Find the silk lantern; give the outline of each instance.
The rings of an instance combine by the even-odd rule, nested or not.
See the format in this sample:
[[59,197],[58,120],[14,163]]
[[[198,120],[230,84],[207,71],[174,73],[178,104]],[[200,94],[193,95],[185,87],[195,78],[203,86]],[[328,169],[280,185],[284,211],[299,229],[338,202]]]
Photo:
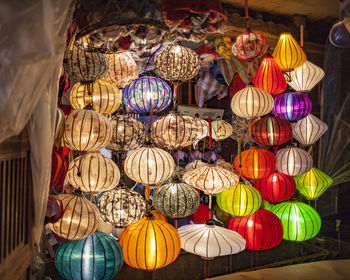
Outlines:
[[193,128],[196,132],[196,138],[195,142],[196,144],[202,139],[208,136],[209,136],[209,123],[205,120],[196,116],[195,117],[192,122],[193,124]]
[[329,36],[329,40],[333,46],[337,47],[338,48],[349,48],[350,46],[350,34],[348,29],[347,26],[349,24],[349,20],[348,18],[346,19],[341,21],[334,24],[330,31]]
[[295,176],[303,174],[307,172],[312,168],[313,164],[313,158],[309,153],[302,149],[295,147],[287,147],[277,151],[276,156],[277,163],[276,167],[279,172],[286,174],[290,176]]
[[190,219],[193,223],[198,224],[202,224],[207,222],[211,217],[211,215],[209,211],[209,206],[201,203],[200,204],[197,210],[194,214],[190,216]]
[[232,134],[232,126],[227,122],[223,120],[219,119],[217,119],[211,123],[211,135],[213,139],[219,141],[219,140],[223,140],[231,136]]

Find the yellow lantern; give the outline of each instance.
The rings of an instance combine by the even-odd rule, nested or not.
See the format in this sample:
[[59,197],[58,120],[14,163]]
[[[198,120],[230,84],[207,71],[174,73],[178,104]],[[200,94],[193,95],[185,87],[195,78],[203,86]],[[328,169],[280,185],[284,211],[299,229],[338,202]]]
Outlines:
[[212,134],[212,138],[215,140],[222,140],[227,138],[231,136],[232,134],[232,126],[227,122],[223,120],[219,119],[216,119],[218,120],[212,122],[211,126]]

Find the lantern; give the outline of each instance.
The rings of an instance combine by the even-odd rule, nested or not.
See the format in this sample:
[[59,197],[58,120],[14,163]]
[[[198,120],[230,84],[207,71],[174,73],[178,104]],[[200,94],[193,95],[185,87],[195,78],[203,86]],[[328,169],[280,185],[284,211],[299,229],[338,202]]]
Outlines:
[[262,145],[269,146],[276,146],[280,145],[289,141],[292,136],[292,128],[289,122],[283,118],[272,116],[268,116],[258,120],[253,123],[252,130],[252,136],[255,142]]
[[123,264],[123,256],[121,248],[117,240],[105,233],[101,232],[97,232],[92,235],[84,239],[70,242],[64,241],[60,244],[56,252],[55,259],[55,265],[57,270],[64,279],[73,280],[77,280],[94,279],[98,280],[107,279],[112,279],[120,270]]
[[76,193],[72,194],[59,194],[55,197],[62,201],[63,209],[64,212],[61,218],[57,222],[48,224],[49,229],[59,236],[65,239],[69,240],[73,240],[82,239],[87,237],[92,234],[97,230],[99,219],[99,214],[98,210],[94,204],[85,198],[82,194]]
[[300,143],[304,145],[311,145],[315,143],[328,129],[328,125],[313,115],[309,113],[305,118],[301,119],[295,123],[292,124],[293,134],[293,138],[294,138]]
[[234,166],[237,172],[244,177],[249,179],[254,180],[260,179],[269,175],[275,171],[276,165],[276,159],[274,155],[270,152],[264,149],[258,148],[253,146],[249,149],[242,152],[241,155],[241,162],[240,162],[238,154],[234,161]]
[[307,95],[300,92],[289,92],[279,95],[275,96],[274,101],[274,105],[272,111],[275,116],[281,117],[291,122],[297,121],[305,117],[310,113],[312,108],[312,104],[310,99]]
[[283,227],[283,239],[293,241],[304,241],[312,238],[317,235],[320,230],[321,226],[321,219],[319,215],[313,208],[306,204],[301,202],[283,202],[273,207],[272,212],[281,220]]
[[284,77],[282,72],[275,61],[270,55],[265,56],[252,81],[253,84],[257,87],[273,95],[276,95],[284,92],[287,87],[286,79]]
[[209,125],[207,121],[197,116],[193,119],[192,123],[193,125],[193,129],[196,130],[196,138],[195,143],[208,136],[209,134]]
[[57,108],[56,117],[55,128],[55,132],[54,136],[55,146],[58,148],[65,145],[62,142],[65,129],[65,116],[62,110],[63,109]]
[[219,159],[215,164],[218,166],[223,168],[234,173],[235,173],[235,171],[232,164],[223,160]]
[[55,188],[55,192],[62,192],[65,178],[68,170],[68,164],[64,157],[54,149],[53,148],[52,157],[51,171],[50,184],[50,188],[54,187]]
[[185,170],[186,172],[192,170],[203,166],[207,164],[201,160],[196,160],[194,161],[189,163],[185,166]]
[[140,113],[159,112],[167,108],[170,104],[172,100],[171,88],[166,82],[161,79],[154,77],[149,77],[145,76],[137,79],[133,81],[123,89],[123,102],[127,109],[132,113]]
[[192,215],[190,216],[190,220],[194,222],[192,223],[198,224],[202,224],[207,222],[210,218],[209,206],[204,204],[200,203],[198,208],[196,212]]
[[112,134],[112,128],[111,124],[107,118],[101,114],[91,110],[73,110],[67,118],[66,122],[66,126],[64,136],[64,140],[66,144],[70,149],[80,151],[96,151],[101,149],[106,146],[109,142],[111,138]]
[[125,227],[136,222],[140,221],[143,217],[146,211],[146,204],[142,196],[138,193],[125,187],[118,187],[117,189],[107,192],[103,193],[99,200],[98,199],[99,207],[98,205],[103,220],[111,224],[116,227]]
[[237,217],[241,217],[252,214],[258,210],[261,206],[262,200],[260,193],[254,188],[248,185],[242,183],[238,183],[238,184],[227,190],[221,192],[217,194],[216,199],[217,205],[224,211],[232,215]]
[[262,116],[271,112],[274,103],[273,98],[270,94],[261,89],[257,88],[252,85],[247,85],[245,88],[237,92],[233,97],[231,101],[231,108],[234,114],[244,118],[253,119],[257,117]]
[[276,166],[278,171],[282,173],[286,174],[290,176],[295,176],[303,174],[307,172],[312,168],[313,164],[313,160],[311,155],[307,152],[302,149],[295,147],[287,147],[277,151],[276,156],[277,163]]
[[98,227],[97,231],[103,232],[109,234],[111,234],[113,230],[113,228],[112,224],[109,223],[104,221],[100,215]]
[[221,256],[236,254],[244,250],[245,248],[246,242],[243,237],[236,232],[208,223],[210,224],[195,224],[182,226],[178,230],[181,240],[181,248],[188,252],[198,255],[205,259],[209,260]]
[[272,55],[280,69],[283,71],[290,71],[303,65],[306,60],[306,55],[295,39],[294,39],[290,33],[282,33],[280,36],[277,44]]
[[140,269],[151,271],[164,267],[175,261],[181,249],[179,234],[175,228],[166,222],[159,219],[155,219],[154,217],[145,217],[140,221],[127,227],[123,232],[120,238],[120,243],[123,250],[124,260],[129,266]]
[[313,167],[310,171],[301,175],[293,177],[296,183],[296,186],[300,193],[305,196],[309,200],[314,200],[319,198],[333,183],[333,179],[323,172],[317,168]]
[[227,122],[223,120],[219,119],[216,120],[211,123],[212,137],[213,139],[219,141],[217,140],[222,140],[227,138],[231,136],[232,134],[232,126]]
[[214,209],[215,218],[220,221],[225,225],[227,226],[232,216],[228,213],[224,212],[221,208],[216,205],[215,204]]
[[333,46],[337,47],[338,48],[349,48],[350,46],[350,34],[347,25],[349,24],[349,20],[348,18],[346,19],[341,21],[333,25],[332,29],[330,31],[329,36],[329,40]]
[[165,222],[167,222],[167,219],[165,215],[164,217],[164,215],[160,213],[155,210],[151,210],[151,212],[155,219],[159,219]]

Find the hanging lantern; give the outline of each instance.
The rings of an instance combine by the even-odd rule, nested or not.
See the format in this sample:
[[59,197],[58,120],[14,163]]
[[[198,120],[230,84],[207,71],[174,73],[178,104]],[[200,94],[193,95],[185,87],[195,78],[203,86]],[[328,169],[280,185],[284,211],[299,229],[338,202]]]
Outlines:
[[70,240],[76,240],[85,238],[92,234],[97,230],[99,218],[99,212],[95,205],[84,197],[83,195],[78,193],[72,194],[58,194],[56,197],[62,202],[63,210],[64,211],[62,216],[57,222],[48,224],[49,229],[59,236],[65,239]]
[[290,176],[295,176],[303,174],[307,172],[312,168],[313,164],[313,158],[309,153],[302,149],[295,147],[287,147],[277,151],[276,156],[276,160],[277,162],[276,167],[279,172],[286,174]]
[[213,139],[218,141],[221,140],[225,139],[231,136],[232,134],[232,126],[227,122],[223,120],[219,119],[216,120],[211,123],[212,137]]
[[224,211],[232,215],[237,217],[241,217],[252,214],[258,210],[261,206],[262,200],[260,193],[254,188],[246,184],[240,183],[231,188],[227,190],[221,192],[217,194],[216,199],[217,205]]
[[195,224],[182,226],[178,230],[181,240],[181,248],[190,253],[201,256],[204,259],[210,260],[216,257],[235,254],[239,253],[245,249],[246,242],[243,237],[236,232],[231,230],[208,223],[209,224]]
[[272,212],[281,220],[283,227],[283,239],[293,241],[304,241],[312,238],[317,235],[320,230],[321,226],[321,219],[319,215],[313,208],[306,204],[301,202],[283,202],[273,207]]
[[165,222],[167,222],[167,219],[165,215],[164,217],[164,215],[160,213],[155,210],[151,210],[151,212],[155,219],[159,219]]
[[289,141],[292,136],[292,128],[289,122],[283,118],[272,116],[266,116],[254,122],[252,126],[252,136],[255,142],[262,145],[269,146],[276,146],[280,145]]
[[214,214],[216,219],[220,221],[226,226],[228,225],[229,221],[230,220],[232,216],[228,213],[224,212],[221,208],[216,205],[214,207]]
[[192,170],[203,166],[207,164],[201,160],[196,160],[194,161],[189,163],[185,166],[185,170],[186,172]]
[[196,144],[201,140],[209,135],[209,125],[207,121],[197,116],[194,117],[192,122],[193,126],[193,129],[196,130],[196,137],[195,144]]
[[292,124],[293,134],[293,138],[294,138],[300,143],[303,145],[311,145],[318,141],[323,134],[328,130],[328,125],[313,115],[309,113],[305,118],[301,119],[295,123]]
[[109,223],[104,221],[100,215],[98,227],[97,231],[103,232],[107,234],[111,234],[113,230],[113,228],[112,224]]
[[239,160],[239,155],[236,156],[234,162],[234,166],[237,172],[247,179],[255,180],[260,179],[269,175],[275,171],[276,165],[276,159],[274,155],[270,152],[264,149],[258,148],[253,146],[249,149],[242,152],[241,155],[241,164]]
[[253,119],[270,113],[273,107],[274,103],[273,97],[268,93],[261,89],[257,88],[252,85],[247,85],[245,88],[237,92],[233,97],[231,101],[231,109],[233,113],[241,117],[249,119]]
[[55,131],[54,137],[55,145],[58,148],[64,146],[64,145],[62,142],[65,129],[65,125],[66,119],[65,121],[65,116],[62,110],[58,107],[57,110],[56,114]]
[[338,48],[349,48],[350,46],[350,34],[348,29],[347,26],[349,24],[349,20],[348,18],[346,19],[341,21],[333,25],[332,29],[330,31],[329,36],[329,40],[333,46],[337,47]]
[[317,168],[313,167],[310,171],[301,175],[293,177],[296,183],[296,186],[300,193],[305,196],[309,200],[314,200],[319,198],[333,183],[333,179],[323,172]]
[[117,240],[105,233],[101,232],[97,232],[85,239],[72,241],[71,242],[63,241],[59,246],[56,252],[55,259],[55,265],[57,270],[64,279],[73,280],[96,279],[94,280],[111,279],[120,271],[123,264],[123,256],[121,248]]
[[165,110],[170,104],[172,100],[171,88],[166,82],[161,79],[154,77],[149,77],[145,76],[137,79],[133,81],[123,89],[123,102],[129,112],[134,113],[141,113],[159,112]]
[[209,206],[204,204],[200,203],[198,209],[194,214],[190,216],[190,219],[193,223],[198,224],[202,224],[207,222],[210,218]]
[[290,33],[282,33],[272,55],[280,69],[283,71],[290,71],[301,66],[305,63],[306,59],[306,55],[303,50],[292,36]]
[[223,168],[234,173],[235,173],[235,171],[232,164],[223,160],[219,159],[215,164],[218,166]]
[[92,110],[73,110],[68,116],[66,122],[66,126],[64,136],[64,140],[66,144],[70,149],[80,151],[96,151],[101,149],[107,145],[110,142],[112,134],[112,128],[111,124],[108,119],[104,116]]
[[120,244],[123,250],[124,260],[128,265],[135,268],[149,271],[153,271],[164,267],[175,261],[181,249],[179,234],[175,228],[166,222],[152,217],[145,217],[140,221],[127,227],[123,232],[120,238]]
[[281,117],[291,122],[297,121],[305,117],[310,113],[312,108],[312,104],[310,99],[307,95],[300,92],[288,92],[274,97],[274,105],[272,111],[275,116]]

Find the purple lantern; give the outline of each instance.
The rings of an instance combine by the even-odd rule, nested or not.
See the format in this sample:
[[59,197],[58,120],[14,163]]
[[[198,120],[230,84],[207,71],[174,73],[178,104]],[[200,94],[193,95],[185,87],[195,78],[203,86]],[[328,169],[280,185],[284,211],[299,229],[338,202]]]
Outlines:
[[347,21],[342,21],[335,24],[332,28],[329,34],[329,39],[330,41],[335,47],[344,48],[350,47],[350,34],[348,30],[345,25],[346,22],[350,20],[345,20]]
[[299,92],[287,92],[274,97],[274,106],[272,111],[275,116],[281,117],[291,122],[297,121],[305,117],[310,113],[312,108],[312,104],[310,98],[306,94]]

